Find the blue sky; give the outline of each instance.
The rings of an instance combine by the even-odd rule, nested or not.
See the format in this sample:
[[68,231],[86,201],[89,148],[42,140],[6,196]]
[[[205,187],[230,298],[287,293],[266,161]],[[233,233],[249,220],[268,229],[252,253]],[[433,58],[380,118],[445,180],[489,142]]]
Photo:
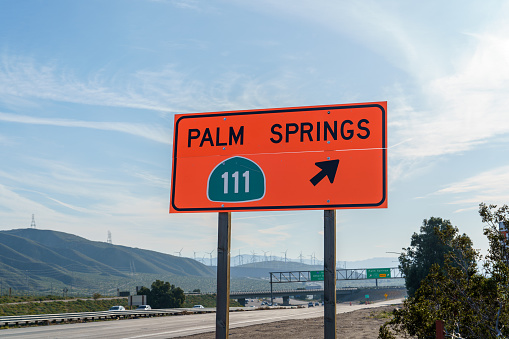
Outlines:
[[[480,202],[499,204],[509,203],[509,71],[509,5],[503,1],[429,1],[422,3],[402,1],[181,1],[147,0],[95,1],[0,1],[0,229],[29,227],[33,213],[38,227],[76,234],[92,240],[106,241],[109,229],[114,243],[175,254],[182,249],[181,255],[202,258],[217,247],[217,214],[168,214],[174,114],[212,111],[384,101],[388,101],[389,209],[365,210],[338,210],[337,259],[350,261],[383,256],[409,245],[411,233],[418,231],[423,219],[433,216],[448,219],[471,237],[476,248],[487,249],[477,208]],[[283,212],[232,213],[232,255],[240,253],[279,256],[286,250],[288,257],[323,257],[323,220],[321,211],[291,211]]]

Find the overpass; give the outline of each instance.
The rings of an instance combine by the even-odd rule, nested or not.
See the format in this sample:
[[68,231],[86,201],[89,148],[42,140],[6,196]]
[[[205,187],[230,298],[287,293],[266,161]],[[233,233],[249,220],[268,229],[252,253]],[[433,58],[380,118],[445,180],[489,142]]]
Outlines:
[[[235,292],[230,292],[230,298],[237,299],[241,305],[245,306],[246,299],[253,298],[270,298],[279,297],[283,297],[283,305],[289,305],[289,297],[299,295],[324,295],[324,288],[320,289],[299,289],[274,291],[270,290],[264,291],[257,291]],[[358,290],[357,288],[341,288],[336,290],[336,295],[341,295],[350,294]]]
[[[394,267],[390,268],[372,268],[346,269],[336,269],[336,280],[375,280],[376,287],[378,287],[378,279],[400,279],[404,277],[398,267]],[[324,281],[324,270],[320,271],[292,271],[270,272],[271,303],[274,295],[273,288],[273,284],[303,282],[301,283],[309,282]],[[311,289],[305,291],[319,291],[317,290]],[[341,289],[336,289],[336,291],[341,291]],[[353,291],[358,289],[349,289]],[[315,293],[306,293],[316,295]],[[323,289],[321,289],[322,293],[323,295]],[[338,293],[336,292],[336,298]]]

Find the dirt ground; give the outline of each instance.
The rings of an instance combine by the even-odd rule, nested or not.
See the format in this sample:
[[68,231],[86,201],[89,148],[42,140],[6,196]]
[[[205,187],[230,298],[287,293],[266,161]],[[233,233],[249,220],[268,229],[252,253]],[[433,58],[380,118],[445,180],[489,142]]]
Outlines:
[[[230,329],[229,334],[229,338],[239,339],[270,338],[286,338],[299,339],[324,338],[323,317],[301,320],[289,320],[283,321]],[[387,316],[396,306],[387,306],[376,308],[364,309],[352,312],[337,314],[337,338],[359,339],[364,338],[377,338],[380,326],[388,320]],[[212,332],[197,335],[182,337],[188,339],[214,339],[216,334]]]

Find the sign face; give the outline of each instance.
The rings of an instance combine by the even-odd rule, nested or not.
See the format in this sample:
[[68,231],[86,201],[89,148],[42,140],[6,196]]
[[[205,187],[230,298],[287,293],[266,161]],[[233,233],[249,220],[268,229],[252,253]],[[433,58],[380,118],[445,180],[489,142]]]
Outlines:
[[147,303],[147,296],[145,295],[130,295],[128,298],[128,306],[133,306],[146,305]]
[[313,281],[324,281],[324,271],[310,271],[310,280]]
[[387,278],[391,278],[391,269],[389,268],[379,268],[377,269],[366,269],[367,277],[367,279],[372,279]]
[[271,210],[370,208],[387,208],[387,123],[386,102],[372,103],[288,108],[175,115],[170,212],[213,212]]

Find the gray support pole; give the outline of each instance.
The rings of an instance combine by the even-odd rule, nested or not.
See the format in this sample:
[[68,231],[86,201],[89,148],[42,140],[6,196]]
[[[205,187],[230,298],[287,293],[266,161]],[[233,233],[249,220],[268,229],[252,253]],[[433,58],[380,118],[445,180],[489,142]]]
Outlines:
[[336,210],[324,210],[324,307],[324,339],[331,339],[336,338]]
[[218,247],[217,251],[218,255],[217,260],[217,282],[216,317],[216,339],[226,339],[229,335],[229,306],[230,284],[230,257],[231,235],[231,212],[219,212],[218,221]]
[[272,307],[273,305],[273,286],[272,273],[270,273],[270,290],[271,295],[270,297],[271,301],[270,303]]

